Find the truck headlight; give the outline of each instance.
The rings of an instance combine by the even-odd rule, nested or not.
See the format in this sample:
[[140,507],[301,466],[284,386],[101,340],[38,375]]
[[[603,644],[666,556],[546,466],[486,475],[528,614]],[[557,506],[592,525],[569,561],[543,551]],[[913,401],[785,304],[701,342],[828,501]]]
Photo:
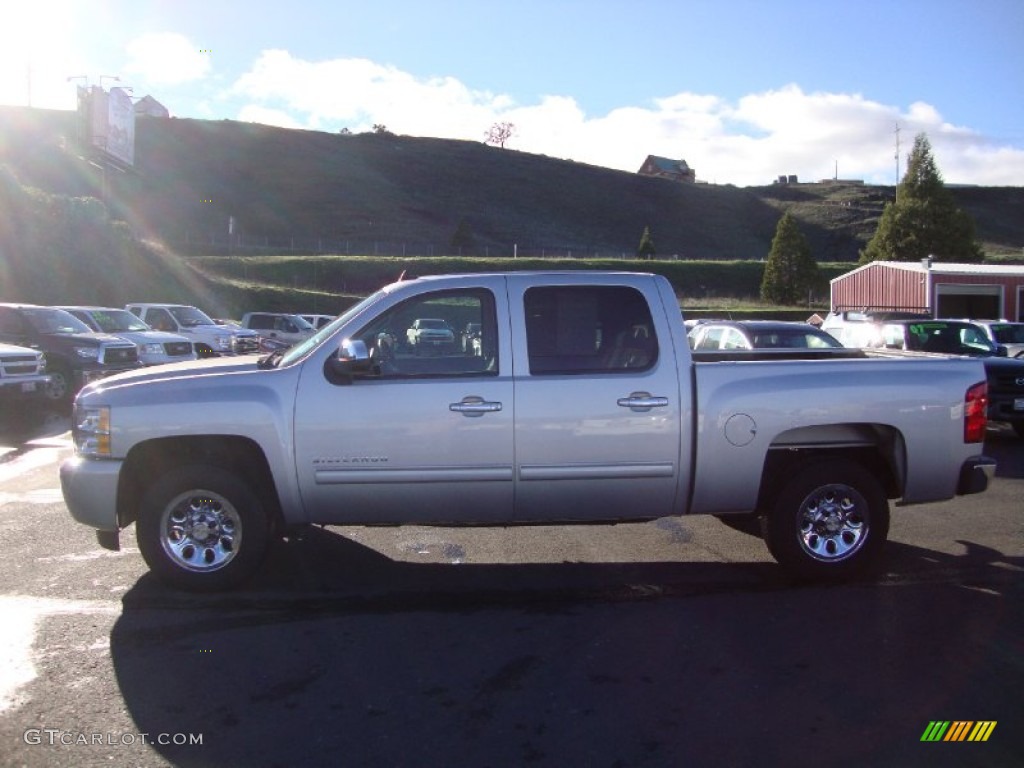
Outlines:
[[228,336],[224,336],[218,335],[216,338],[216,343],[218,347],[222,350],[227,351],[231,349],[232,337]]
[[73,436],[76,452],[79,456],[94,458],[106,458],[111,456],[110,406],[76,406],[74,411],[73,430]]
[[163,345],[159,343],[145,343],[138,345],[138,350],[140,355],[144,354],[153,355],[160,355],[164,353]]
[[85,359],[98,360],[100,349],[97,347],[81,347],[77,346],[73,348],[77,356]]

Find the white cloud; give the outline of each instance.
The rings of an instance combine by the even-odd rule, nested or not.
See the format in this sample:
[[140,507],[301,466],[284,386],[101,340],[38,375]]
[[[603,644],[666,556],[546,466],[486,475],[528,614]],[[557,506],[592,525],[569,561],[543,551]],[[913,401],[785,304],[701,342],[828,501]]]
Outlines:
[[211,66],[211,55],[202,51],[183,35],[175,33],[154,33],[141,36],[132,40],[125,46],[129,59],[123,68],[126,73],[140,77],[147,85],[176,85],[201,79],[209,73]]
[[305,127],[289,114],[281,110],[262,107],[257,105],[249,105],[240,110],[237,120],[287,128],[301,128]]
[[895,181],[896,126],[901,129],[901,170],[916,133],[927,132],[941,172],[949,183],[1024,185],[1024,148],[1001,146],[969,129],[948,124],[934,106],[917,101],[905,109],[873,101],[860,94],[816,92],[806,94],[797,84],[747,95],[733,103],[712,95],[685,92],[669,95],[646,105],[626,105],[602,115],[589,116],[572,97],[545,94],[534,104],[517,104],[508,96],[472,89],[452,77],[420,78],[391,66],[362,59],[339,59],[316,62],[302,60],[281,49],[264,51],[251,69],[235,82],[230,94],[250,101],[239,113],[240,119],[257,119],[262,113],[275,123],[331,130],[367,130],[374,124],[383,124],[396,133],[480,141],[493,123],[507,120],[517,126],[510,148],[635,172],[648,154],[685,159],[703,180],[744,186],[766,184],[781,174],[797,174],[803,181],[829,178],[837,171],[842,178],[860,178],[870,183],[891,184]]

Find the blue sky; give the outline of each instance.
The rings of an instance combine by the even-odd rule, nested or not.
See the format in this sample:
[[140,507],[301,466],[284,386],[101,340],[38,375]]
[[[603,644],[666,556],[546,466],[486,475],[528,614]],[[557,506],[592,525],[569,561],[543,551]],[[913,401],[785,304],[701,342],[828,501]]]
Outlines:
[[177,117],[248,120],[304,129],[364,131],[379,123],[396,133],[481,141],[494,122],[516,125],[510,148],[634,172],[649,153],[687,160],[703,181],[741,185],[764,184],[784,173],[812,181],[837,175],[886,185],[896,182],[896,130],[899,126],[901,169],[916,133],[926,132],[946,182],[1024,186],[1024,0],[519,0],[500,0],[220,2],[216,0],[37,0],[0,2],[0,103],[71,109],[75,83],[128,85],[136,97],[151,93]]

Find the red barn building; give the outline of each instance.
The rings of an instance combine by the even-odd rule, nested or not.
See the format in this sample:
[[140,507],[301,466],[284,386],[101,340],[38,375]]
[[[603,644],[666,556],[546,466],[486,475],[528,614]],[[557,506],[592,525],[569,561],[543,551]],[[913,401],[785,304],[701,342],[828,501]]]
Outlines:
[[939,263],[926,259],[919,262],[901,262],[875,261],[831,280],[831,303],[833,309],[858,309],[870,307],[898,310],[924,309],[935,317],[950,318],[1001,319],[1024,321],[1024,266],[975,264]]

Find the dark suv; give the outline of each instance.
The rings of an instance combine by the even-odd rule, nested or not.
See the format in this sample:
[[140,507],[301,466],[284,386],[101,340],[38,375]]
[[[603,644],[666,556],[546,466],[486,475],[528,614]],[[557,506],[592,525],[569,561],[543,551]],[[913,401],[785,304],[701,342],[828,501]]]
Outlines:
[[71,399],[76,392],[91,381],[119,372],[139,367],[137,350],[134,344],[112,335],[92,332],[86,325],[66,311],[50,307],[20,304],[0,304],[0,341],[37,349],[46,354],[47,372],[51,379],[47,392],[51,400],[65,402]]
[[969,356],[982,358],[985,367],[989,392],[988,419],[1009,423],[1020,437],[1024,437],[1024,360],[1008,358],[1005,346],[1001,347],[990,340],[984,331],[971,322],[948,320],[918,319],[890,319],[877,324],[877,339],[871,346],[887,349]]

